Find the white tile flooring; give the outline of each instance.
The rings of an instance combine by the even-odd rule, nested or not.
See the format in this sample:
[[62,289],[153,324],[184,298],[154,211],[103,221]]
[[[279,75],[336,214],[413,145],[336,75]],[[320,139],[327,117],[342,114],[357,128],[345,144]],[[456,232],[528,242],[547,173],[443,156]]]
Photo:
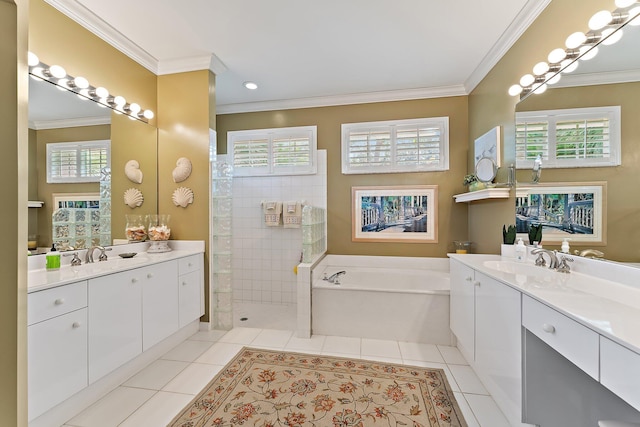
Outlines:
[[293,331],[278,326],[272,317],[264,321],[269,328],[260,328],[245,322],[252,327],[236,327],[230,331],[200,331],[149,365],[94,404],[70,419],[63,427],[112,427],[119,426],[152,427],[165,426],[213,377],[243,346],[367,359],[418,366],[440,368],[444,370],[465,418],[470,427],[509,427],[508,423],[474,372],[455,347],[441,346],[373,339],[315,335],[310,339],[295,338]]

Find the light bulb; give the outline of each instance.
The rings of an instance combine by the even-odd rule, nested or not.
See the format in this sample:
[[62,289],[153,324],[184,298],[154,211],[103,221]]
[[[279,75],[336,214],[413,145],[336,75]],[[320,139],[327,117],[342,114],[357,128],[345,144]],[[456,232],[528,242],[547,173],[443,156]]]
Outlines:
[[636,2],[636,0],[615,0],[615,3],[616,7],[621,8],[625,8],[629,6],[630,6]]
[[603,41],[602,42],[603,45],[610,45],[614,44],[619,41],[622,37],[623,35],[623,31],[622,29],[618,29],[617,31],[613,29],[607,29],[602,32]]
[[523,89],[520,85],[516,84],[514,84],[509,88],[508,92],[510,96],[516,96],[522,93]]
[[141,109],[140,105],[136,103],[132,103],[131,105],[130,103],[129,110],[130,112],[135,115],[141,111]]
[[66,72],[64,68],[60,66],[56,65],[54,65],[49,68],[49,73],[54,77],[60,79],[64,78],[66,76]]
[[613,17],[610,11],[602,10],[593,15],[589,21],[588,25],[591,30],[600,30],[606,26],[612,21]]
[[543,83],[539,84],[537,84],[532,87],[532,92],[536,94],[541,94],[545,92],[547,88],[547,85]]
[[628,13],[629,13],[629,20],[628,25],[636,26],[640,26],[640,6],[632,8]]
[[76,87],[80,89],[85,89],[89,87],[89,83],[87,79],[83,77],[75,77],[73,81]]
[[589,60],[595,57],[597,54],[599,50],[597,46],[593,47],[587,46],[583,46],[580,50],[581,53],[580,60]]
[[151,119],[155,116],[154,115],[153,111],[149,110],[145,110],[143,114],[143,115],[145,118],[150,120]]
[[566,57],[566,53],[564,49],[558,48],[556,49],[555,49],[549,53],[548,58],[549,63],[556,64],[554,63],[559,63]]
[[534,76],[530,74],[525,74],[520,80],[520,85],[523,87],[527,87],[531,85],[535,81],[535,77]]
[[109,96],[109,92],[106,88],[102,87],[97,87],[94,92],[98,98],[105,99]]
[[533,73],[536,75],[542,75],[548,72],[549,70],[549,65],[545,62],[538,62],[533,68]]
[[584,43],[587,39],[586,35],[582,32],[576,32],[572,34],[566,39],[565,46],[570,49],[575,49],[577,48]]
[[561,74],[559,73],[548,73],[546,77],[546,82],[548,85],[552,85],[557,83],[559,82],[561,78]]
[[120,96],[116,96],[113,101],[116,106],[121,108],[126,104],[126,100],[124,97]]
[[561,63],[562,70],[560,71],[565,74],[570,73],[574,71],[578,68],[578,61],[566,60]]
[[38,56],[33,53],[29,51],[28,54],[28,65],[31,67],[33,67],[39,64],[40,62]]

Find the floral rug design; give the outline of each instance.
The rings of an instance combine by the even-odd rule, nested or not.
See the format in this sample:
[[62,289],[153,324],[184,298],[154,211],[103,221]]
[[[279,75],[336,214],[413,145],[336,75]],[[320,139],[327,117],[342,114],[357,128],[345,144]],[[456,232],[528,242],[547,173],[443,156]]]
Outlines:
[[467,427],[443,370],[335,357],[243,348],[183,411],[170,423],[169,427],[211,427],[244,426],[273,427],[333,426],[339,427],[392,426],[431,427]]

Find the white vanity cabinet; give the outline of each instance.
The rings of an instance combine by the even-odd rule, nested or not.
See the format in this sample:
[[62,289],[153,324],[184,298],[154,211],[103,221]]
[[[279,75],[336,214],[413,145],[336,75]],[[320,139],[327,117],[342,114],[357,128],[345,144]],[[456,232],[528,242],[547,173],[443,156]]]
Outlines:
[[179,312],[179,326],[182,327],[204,314],[204,299],[202,282],[203,274],[203,258],[201,253],[180,259],[178,262]]
[[472,366],[487,389],[493,396],[512,425],[520,425],[521,415],[522,376],[521,363],[521,293],[504,284],[477,271],[451,258],[450,265],[451,297],[451,328],[457,339],[459,348],[467,360]]
[[142,287],[143,269],[135,269],[90,279],[88,283],[89,319],[89,350],[88,354],[89,372],[89,384],[94,382],[142,352]]
[[142,286],[142,319],[143,343],[142,350],[145,351],[179,329],[179,307],[178,262],[171,261],[144,268],[139,270]]
[[28,372],[29,420],[33,419],[87,386],[87,281],[81,281],[56,288],[28,294]]

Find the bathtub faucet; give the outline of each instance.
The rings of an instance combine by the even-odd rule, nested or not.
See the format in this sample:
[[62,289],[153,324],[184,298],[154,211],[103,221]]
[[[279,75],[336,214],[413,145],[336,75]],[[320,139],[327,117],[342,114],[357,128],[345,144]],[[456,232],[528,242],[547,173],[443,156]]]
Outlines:
[[337,272],[328,277],[327,278],[326,273],[324,277],[323,276],[323,280],[327,281],[330,283],[336,284],[340,284],[339,277],[346,274],[346,271],[340,271],[338,272]]

